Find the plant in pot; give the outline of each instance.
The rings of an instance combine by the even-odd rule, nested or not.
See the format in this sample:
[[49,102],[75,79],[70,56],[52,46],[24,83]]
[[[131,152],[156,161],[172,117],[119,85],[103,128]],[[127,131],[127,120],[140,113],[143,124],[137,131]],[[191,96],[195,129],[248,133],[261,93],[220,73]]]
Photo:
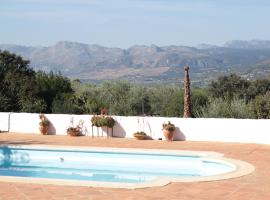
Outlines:
[[[108,138],[109,136],[109,131],[108,129],[111,128],[111,135],[113,138],[113,128],[116,122],[113,117],[105,115],[93,115],[91,119],[92,129],[92,138],[93,136],[93,128],[94,126],[97,127],[97,133],[99,137],[99,127],[107,127],[107,131],[106,130],[107,136]],[[101,128],[102,134],[103,137],[103,128]]]
[[115,126],[116,121],[110,116],[106,116],[105,118],[104,125],[109,128],[113,128],[114,124]]
[[67,129],[67,134],[71,136],[81,136],[82,134],[82,132],[83,124],[84,123],[81,119],[79,122],[76,126],[74,125],[73,118],[70,120],[70,125]]
[[176,128],[174,124],[172,124],[169,120],[168,123],[163,123],[162,127],[163,133],[167,141],[172,141],[173,139],[173,138],[175,131]]
[[[99,127],[107,127],[107,132],[106,130],[107,136],[108,138],[109,136],[109,128],[111,128],[111,135],[113,138],[113,128],[116,122],[116,121],[113,117],[105,115],[93,115],[91,119],[92,129],[92,138],[93,136],[93,128],[94,126],[97,127],[97,133],[99,137]],[[102,137],[103,135],[103,128],[101,128],[102,132]]]
[[112,117],[103,115],[94,115],[91,119],[92,126],[101,127],[106,127],[111,128],[115,125],[115,121]]
[[136,138],[138,140],[144,140],[147,135],[146,133],[142,131],[137,131],[139,132],[135,132],[133,135],[135,139]]
[[40,132],[42,135],[46,135],[48,134],[48,130],[50,125],[50,121],[48,120],[44,114],[40,114],[39,117],[40,120],[39,124],[39,128]]

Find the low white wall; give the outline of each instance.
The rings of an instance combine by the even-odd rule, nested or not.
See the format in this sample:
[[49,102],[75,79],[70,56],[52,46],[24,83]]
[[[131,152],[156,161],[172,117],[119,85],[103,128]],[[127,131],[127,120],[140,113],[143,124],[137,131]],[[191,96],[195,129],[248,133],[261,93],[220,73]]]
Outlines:
[[[162,132],[162,123],[169,121],[175,124],[177,128],[174,140],[203,141],[235,142],[250,143],[255,143],[270,144],[270,120],[241,119],[228,119],[194,118],[196,119],[188,118],[176,118],[154,117],[131,117],[113,116],[117,123],[113,130],[114,136],[121,137],[132,137],[133,133],[137,131],[143,131],[145,132],[154,139],[162,138],[164,139]],[[50,120],[52,124],[49,130],[50,133],[60,135],[66,135],[66,129],[69,127],[71,118],[73,118],[75,126],[80,120],[84,121],[83,133],[87,136],[92,136],[91,115],[76,115],[54,114],[46,114],[46,117]],[[25,133],[34,133],[39,134],[39,114],[23,113],[12,113],[10,116],[10,132]],[[5,130],[7,127],[8,121],[8,113],[0,113],[0,130]],[[93,130],[95,136],[102,134],[102,129],[94,127]],[[103,135],[106,136],[107,129],[103,127]],[[111,129],[109,129],[109,135],[111,135]]]
[[[74,125],[77,125],[80,120],[84,120],[84,132],[87,136],[90,132],[91,128],[90,116],[88,115],[77,115],[55,114],[45,114],[46,118],[48,118],[51,123],[50,127],[49,128],[49,133],[52,134],[62,135],[66,135],[66,130],[71,124],[71,119],[73,119]],[[39,114],[29,113],[12,113],[10,117],[10,132],[25,133],[34,133],[39,134],[39,124],[40,120],[39,118]]]
[[1,113],[0,111],[0,131],[8,131],[9,129],[9,117],[10,113]]
[[212,141],[231,142],[254,143],[270,144],[270,119],[266,120],[260,119],[261,120],[251,119],[181,119],[183,125],[179,124],[180,129],[186,136],[186,140],[195,141]]

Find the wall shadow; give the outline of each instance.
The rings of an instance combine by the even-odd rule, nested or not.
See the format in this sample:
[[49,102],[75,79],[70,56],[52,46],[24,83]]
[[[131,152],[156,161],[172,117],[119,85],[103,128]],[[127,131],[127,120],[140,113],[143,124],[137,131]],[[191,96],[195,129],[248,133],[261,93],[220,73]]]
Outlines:
[[111,135],[113,137],[119,137],[123,138],[126,137],[126,132],[123,128],[120,123],[116,121],[116,123],[114,127],[113,128],[113,136]]
[[114,128],[102,127],[101,128],[101,133],[100,131],[101,136],[104,136],[113,137],[113,136],[115,133],[115,126]]
[[173,139],[175,141],[185,141],[186,139],[185,135],[183,133],[179,128],[180,127],[176,127],[175,133]]
[[56,135],[56,129],[52,123],[51,122],[48,130],[48,135]]
[[148,140],[155,140],[150,136],[148,135],[143,139]]

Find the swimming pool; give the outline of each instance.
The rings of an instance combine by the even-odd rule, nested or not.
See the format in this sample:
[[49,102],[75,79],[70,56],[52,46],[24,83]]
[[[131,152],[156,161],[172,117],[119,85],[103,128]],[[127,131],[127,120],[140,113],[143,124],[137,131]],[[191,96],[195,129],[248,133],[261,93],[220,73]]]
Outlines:
[[165,151],[157,150],[145,150],[101,148],[49,147],[33,146],[2,146],[0,149],[0,172],[1,180],[5,179],[9,181],[18,181],[23,180],[29,182],[94,186],[111,187],[134,188],[163,185],[173,181],[194,181],[213,180],[227,178],[223,175],[230,177],[228,178],[244,175],[238,171],[245,166],[245,171],[252,171],[252,166],[245,162],[228,159],[223,158],[221,154],[210,152]]

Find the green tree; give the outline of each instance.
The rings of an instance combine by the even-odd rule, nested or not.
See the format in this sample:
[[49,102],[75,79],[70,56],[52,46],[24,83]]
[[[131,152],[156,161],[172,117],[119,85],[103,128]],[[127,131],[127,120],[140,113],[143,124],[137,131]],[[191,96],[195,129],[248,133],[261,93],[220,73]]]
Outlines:
[[178,86],[168,86],[164,85],[166,86],[160,86],[152,87],[149,91],[149,97],[151,109],[152,114],[155,115],[165,116],[176,117],[182,116],[183,112],[183,93],[182,89]]
[[127,114],[132,115],[150,115],[151,113],[151,107],[150,103],[149,94],[147,88],[143,86],[139,86],[133,85],[130,90],[129,94],[128,105],[130,105],[130,113]]
[[266,92],[270,91],[270,80],[266,79],[261,79],[263,80],[258,80],[252,81],[247,91],[247,99],[248,101],[254,99],[255,99],[255,97],[259,95],[263,95],[267,93]]
[[71,94],[61,94],[54,99],[52,103],[52,111],[53,113],[62,114],[82,114],[84,113],[83,106],[83,102],[75,96]]
[[93,114],[93,113],[98,114],[100,113],[100,109],[105,107],[107,108],[109,107],[101,96],[102,92],[101,87],[100,85],[86,83],[82,83],[76,80],[73,80],[72,83],[72,87],[75,92],[75,95],[83,102],[84,106],[84,113]]
[[25,100],[22,102],[21,103],[22,106],[21,111],[24,112],[29,112],[40,113],[44,112],[45,109],[46,111],[46,102],[45,104],[44,100],[40,99],[35,99],[34,101],[32,100],[28,101],[30,100]]
[[103,103],[109,107],[109,111],[111,114],[118,115],[129,115],[127,114],[131,112],[131,106],[128,104],[131,85],[129,82],[125,81],[119,81],[115,82],[106,82],[101,85],[101,92],[100,96],[103,101]]
[[211,96],[215,98],[221,98],[229,100],[233,100],[231,99],[236,98],[246,99],[247,91],[250,85],[250,82],[241,78],[242,77],[235,75],[237,74],[231,74],[227,76],[223,76],[219,77],[217,81],[212,81],[212,82],[209,87],[209,91]]
[[70,80],[59,73],[58,74],[52,73],[54,72],[47,73],[40,71],[36,73],[36,78],[38,94],[39,97],[45,101],[46,107],[45,112],[50,113],[52,112],[52,104],[56,97],[65,94],[73,94],[73,90],[72,89]]
[[206,89],[198,88],[192,88],[191,91],[191,99],[192,113],[194,116],[195,118],[195,114],[193,113],[197,113],[200,109],[201,107],[205,107],[209,102],[209,97],[208,97],[209,95],[207,90]]
[[255,113],[257,118],[264,119],[269,119],[270,117],[270,91],[269,91],[264,95],[260,95],[255,98]]
[[93,114],[93,113],[98,114],[100,113],[100,109],[105,107],[108,108],[108,105],[105,104],[100,97],[100,95],[99,91],[96,91],[95,90],[91,91],[85,92],[78,97],[83,103],[84,101],[84,113]]
[[[0,93],[1,98],[0,99],[1,103],[0,108],[1,111],[25,111],[26,107],[30,108],[29,104],[30,105],[36,104],[39,100],[37,96],[37,91],[35,79],[35,73],[29,66],[29,61],[21,59],[23,58],[7,51],[0,51],[0,86],[1,84]],[[28,109],[27,111],[31,112],[36,110]]]

